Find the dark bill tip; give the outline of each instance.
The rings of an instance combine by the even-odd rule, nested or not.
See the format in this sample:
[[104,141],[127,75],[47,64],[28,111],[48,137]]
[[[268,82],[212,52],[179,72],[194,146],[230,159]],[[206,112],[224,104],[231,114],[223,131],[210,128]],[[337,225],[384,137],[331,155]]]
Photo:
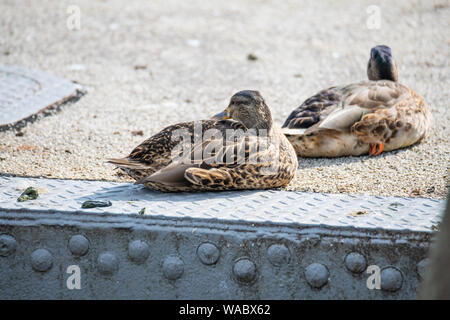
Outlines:
[[227,112],[226,111],[222,111],[224,112],[221,112],[213,116],[212,119],[217,120],[221,120],[230,119],[230,118]]

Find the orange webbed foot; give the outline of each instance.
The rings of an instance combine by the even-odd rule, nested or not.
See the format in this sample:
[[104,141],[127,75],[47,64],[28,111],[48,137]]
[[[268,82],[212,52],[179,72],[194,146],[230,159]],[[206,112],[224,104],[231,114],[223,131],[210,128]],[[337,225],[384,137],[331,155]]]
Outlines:
[[384,144],[382,143],[377,143],[373,144],[369,144],[369,155],[372,156],[377,156],[381,154],[383,152],[384,148]]

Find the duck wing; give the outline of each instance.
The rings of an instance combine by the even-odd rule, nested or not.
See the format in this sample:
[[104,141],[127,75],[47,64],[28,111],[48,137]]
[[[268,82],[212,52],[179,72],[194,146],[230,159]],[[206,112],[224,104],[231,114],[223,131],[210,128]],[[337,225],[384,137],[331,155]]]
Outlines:
[[213,120],[207,120],[203,121],[198,121],[197,123],[201,129],[196,133],[195,126],[197,125],[193,122],[189,122],[181,123],[169,126],[147,139],[139,145],[125,158],[113,158],[107,159],[107,163],[110,163],[124,169],[139,170],[147,170],[147,173],[151,174],[171,163],[173,155],[174,149],[181,143],[183,138],[191,143],[196,139],[196,135],[201,135],[203,131],[213,126],[217,122]]
[[284,132],[294,133],[294,129],[298,131],[297,133],[302,133],[308,128],[319,122],[329,114],[330,110],[340,102],[341,94],[338,87],[332,87],[321,91],[306,100],[288,116],[282,127]]
[[259,174],[264,174],[263,170],[273,164],[276,156],[274,149],[274,144],[269,141],[271,137],[262,137],[252,133],[241,124],[232,120],[224,120],[218,122],[210,132],[204,132],[203,140],[199,143],[193,144],[189,150],[181,157],[153,174],[142,179],[137,183],[154,183],[161,184],[168,188],[184,187],[191,184],[195,189],[234,189],[251,188],[261,181],[254,181]]
[[[379,110],[386,109],[390,109],[410,96],[410,92],[408,88],[398,83],[386,80],[380,81],[367,81],[349,85],[340,88],[341,98],[338,104],[330,109],[326,117],[308,130],[307,133],[317,129],[329,129],[343,131],[348,131],[352,126],[363,118],[366,114],[373,113]],[[387,113],[395,113],[395,107],[391,110],[385,112]]]

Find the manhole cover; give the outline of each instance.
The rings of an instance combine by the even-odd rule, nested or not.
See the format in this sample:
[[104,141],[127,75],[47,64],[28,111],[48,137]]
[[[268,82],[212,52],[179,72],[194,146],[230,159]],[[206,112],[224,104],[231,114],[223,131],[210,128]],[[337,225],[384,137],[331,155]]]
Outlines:
[[36,115],[43,111],[59,105],[72,98],[76,98],[80,88],[81,87],[68,80],[52,75],[42,71],[32,70],[17,66],[7,65],[0,65],[0,131],[25,123],[25,121],[34,119]]

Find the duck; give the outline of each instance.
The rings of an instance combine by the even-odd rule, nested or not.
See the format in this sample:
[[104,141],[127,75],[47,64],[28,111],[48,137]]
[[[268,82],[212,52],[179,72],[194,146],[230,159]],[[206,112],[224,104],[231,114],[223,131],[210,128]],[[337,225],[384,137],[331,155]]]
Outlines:
[[294,148],[272,119],[271,111],[258,91],[244,90],[233,95],[226,109],[210,119],[179,123],[167,127],[138,145],[127,157],[106,159],[108,163],[113,164],[133,178],[136,184],[141,184],[150,189],[165,192],[215,191],[253,189],[268,189],[286,186],[294,178],[298,165],[298,160]]
[[321,91],[306,100],[290,114],[282,126],[282,130],[292,144],[298,156],[303,157],[332,157],[369,155],[378,156],[384,151],[390,151],[410,146],[422,140],[430,132],[432,117],[430,107],[419,94],[412,89],[398,82],[398,66],[393,57],[391,48],[385,45],[378,45],[371,49],[370,56],[367,67],[367,75],[369,80],[342,86],[335,86]]

